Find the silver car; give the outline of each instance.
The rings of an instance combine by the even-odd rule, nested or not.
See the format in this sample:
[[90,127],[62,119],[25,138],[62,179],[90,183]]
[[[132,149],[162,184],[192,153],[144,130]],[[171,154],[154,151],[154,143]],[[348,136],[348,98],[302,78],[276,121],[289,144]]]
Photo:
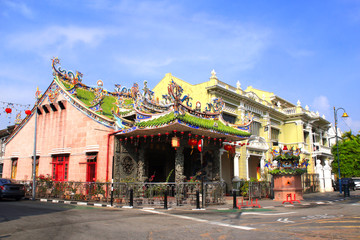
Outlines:
[[0,200],[3,198],[13,198],[17,200],[21,200],[25,195],[25,186],[22,184],[18,184],[11,179],[0,178]]
[[360,178],[353,178],[354,184],[355,182],[355,187],[356,189],[360,189]]

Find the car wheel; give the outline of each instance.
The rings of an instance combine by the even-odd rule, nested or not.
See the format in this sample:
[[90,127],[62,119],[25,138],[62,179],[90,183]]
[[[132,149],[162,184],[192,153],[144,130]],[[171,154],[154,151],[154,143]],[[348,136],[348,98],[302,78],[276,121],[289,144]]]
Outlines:
[[23,198],[21,197],[16,197],[15,200],[17,201],[19,201]]

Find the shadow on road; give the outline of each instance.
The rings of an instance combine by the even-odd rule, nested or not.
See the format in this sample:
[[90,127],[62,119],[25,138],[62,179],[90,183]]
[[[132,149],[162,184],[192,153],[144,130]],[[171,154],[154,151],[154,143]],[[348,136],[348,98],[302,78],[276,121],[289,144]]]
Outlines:
[[[75,206],[71,206],[66,205],[66,206],[58,204],[49,204],[43,203],[36,201],[24,200],[18,201],[6,199],[2,199],[0,202],[0,223],[14,220],[18,219],[22,217],[38,215],[48,214],[56,212],[66,211],[72,209],[77,207]],[[4,238],[6,236],[1,236],[0,238]]]

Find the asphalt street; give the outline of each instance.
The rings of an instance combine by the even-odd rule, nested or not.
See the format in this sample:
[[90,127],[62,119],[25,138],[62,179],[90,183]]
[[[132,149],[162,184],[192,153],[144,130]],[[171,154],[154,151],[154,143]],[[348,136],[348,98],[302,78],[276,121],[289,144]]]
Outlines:
[[[289,205],[285,206],[270,200],[260,202],[264,205],[268,205],[260,209],[249,209],[235,210],[222,207],[214,207],[204,210],[193,210],[189,208],[183,208],[166,210],[162,209],[138,208],[131,209],[125,208],[106,208],[23,200],[18,202],[9,200],[0,201],[0,239],[223,239],[337,239],[360,239],[360,198],[356,196],[344,199],[334,193],[330,196],[323,194],[313,195],[312,201],[310,194],[301,204]],[[334,199],[329,199],[332,195]]]

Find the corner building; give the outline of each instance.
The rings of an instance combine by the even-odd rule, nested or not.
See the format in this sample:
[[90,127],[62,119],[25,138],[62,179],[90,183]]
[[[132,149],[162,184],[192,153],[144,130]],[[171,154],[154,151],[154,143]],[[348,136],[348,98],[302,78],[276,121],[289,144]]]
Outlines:
[[225,104],[222,114],[223,119],[232,124],[243,125],[251,121],[250,128],[251,136],[247,141],[246,147],[237,147],[234,154],[228,154],[227,150],[221,149],[221,159],[222,179],[226,182],[228,187],[241,180],[249,180],[253,178],[260,180],[271,180],[265,164],[272,161],[271,149],[286,146],[301,149],[301,159],[307,166],[307,173],[303,178],[303,185],[305,192],[322,191],[333,191],[331,181],[331,163],[334,159],[331,153],[329,133],[330,123],[318,113],[310,111],[308,106],[302,107],[299,100],[295,105],[271,92],[257,89],[250,86],[243,90],[240,83],[235,87],[219,80],[214,69],[208,81],[199,84],[193,85],[178,78],[169,73],[153,88],[157,100],[162,100],[162,94],[166,93],[169,81],[173,80],[181,84],[189,98],[189,105],[195,105],[203,111],[207,108],[206,103],[213,99],[222,98]]

